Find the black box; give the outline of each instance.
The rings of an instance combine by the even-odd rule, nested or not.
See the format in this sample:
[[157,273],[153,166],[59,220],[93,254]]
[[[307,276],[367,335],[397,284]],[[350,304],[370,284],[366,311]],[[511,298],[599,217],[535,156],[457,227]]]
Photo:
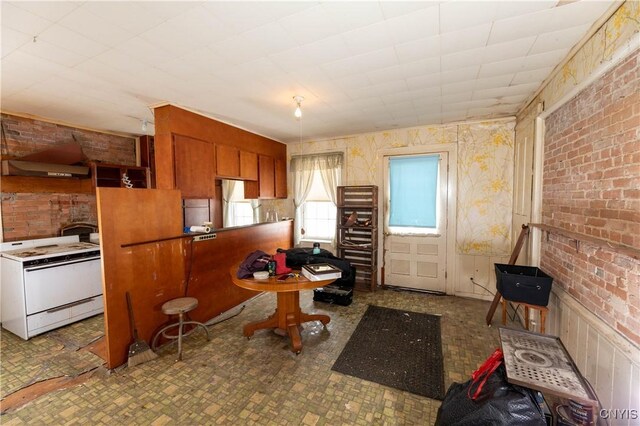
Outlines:
[[541,306],[547,306],[551,289],[553,278],[548,275],[536,267],[514,265],[496,264],[495,269],[497,284],[497,289],[505,300],[524,303]]
[[348,288],[342,287],[335,285],[330,285],[320,288],[314,289],[314,293],[313,300],[322,302],[331,303],[344,306],[347,306],[351,304],[353,299],[353,288]]

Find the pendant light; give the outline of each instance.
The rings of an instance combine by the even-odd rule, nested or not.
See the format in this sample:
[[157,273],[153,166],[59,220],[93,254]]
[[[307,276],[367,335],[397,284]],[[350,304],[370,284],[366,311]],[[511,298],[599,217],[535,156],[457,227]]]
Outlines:
[[299,95],[297,95],[293,97],[293,99],[296,103],[296,108],[294,112],[294,116],[299,120],[302,116],[302,112],[301,105],[302,101],[304,101],[304,97]]

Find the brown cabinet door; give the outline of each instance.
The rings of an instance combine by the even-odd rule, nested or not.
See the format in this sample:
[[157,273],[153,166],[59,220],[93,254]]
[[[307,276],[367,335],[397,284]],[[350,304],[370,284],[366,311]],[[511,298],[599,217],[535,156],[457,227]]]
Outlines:
[[227,145],[216,145],[216,152],[217,156],[216,160],[216,175],[220,177],[239,178],[240,176],[240,156],[238,148]]
[[245,180],[258,181],[258,157],[256,153],[248,152],[244,151],[240,151],[240,177]]
[[174,135],[173,139],[175,162],[175,186],[182,191],[182,198],[215,198],[215,175],[214,171],[215,159],[215,146],[208,142],[179,135]]
[[275,198],[275,161],[273,157],[260,155],[259,158],[259,188],[260,198]]
[[286,160],[282,159],[275,159],[275,198],[287,198],[287,179]]

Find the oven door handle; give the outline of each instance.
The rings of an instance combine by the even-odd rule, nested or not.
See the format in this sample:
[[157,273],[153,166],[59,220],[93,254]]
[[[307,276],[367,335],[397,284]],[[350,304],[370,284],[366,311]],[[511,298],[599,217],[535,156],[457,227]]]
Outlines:
[[37,266],[28,267],[24,268],[24,272],[29,272],[46,269],[69,265],[73,264],[82,263],[86,262],[100,259],[100,256],[95,256],[97,257],[84,258],[76,260],[65,261],[49,264],[44,264]]

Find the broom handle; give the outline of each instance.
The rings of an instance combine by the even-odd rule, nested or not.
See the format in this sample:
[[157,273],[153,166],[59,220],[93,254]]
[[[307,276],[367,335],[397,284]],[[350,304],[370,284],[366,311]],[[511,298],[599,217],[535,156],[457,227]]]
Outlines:
[[132,304],[129,292],[126,292],[126,297],[128,310],[129,314],[130,324],[133,334],[134,339],[138,340],[138,335],[134,320],[134,316],[133,311]]

